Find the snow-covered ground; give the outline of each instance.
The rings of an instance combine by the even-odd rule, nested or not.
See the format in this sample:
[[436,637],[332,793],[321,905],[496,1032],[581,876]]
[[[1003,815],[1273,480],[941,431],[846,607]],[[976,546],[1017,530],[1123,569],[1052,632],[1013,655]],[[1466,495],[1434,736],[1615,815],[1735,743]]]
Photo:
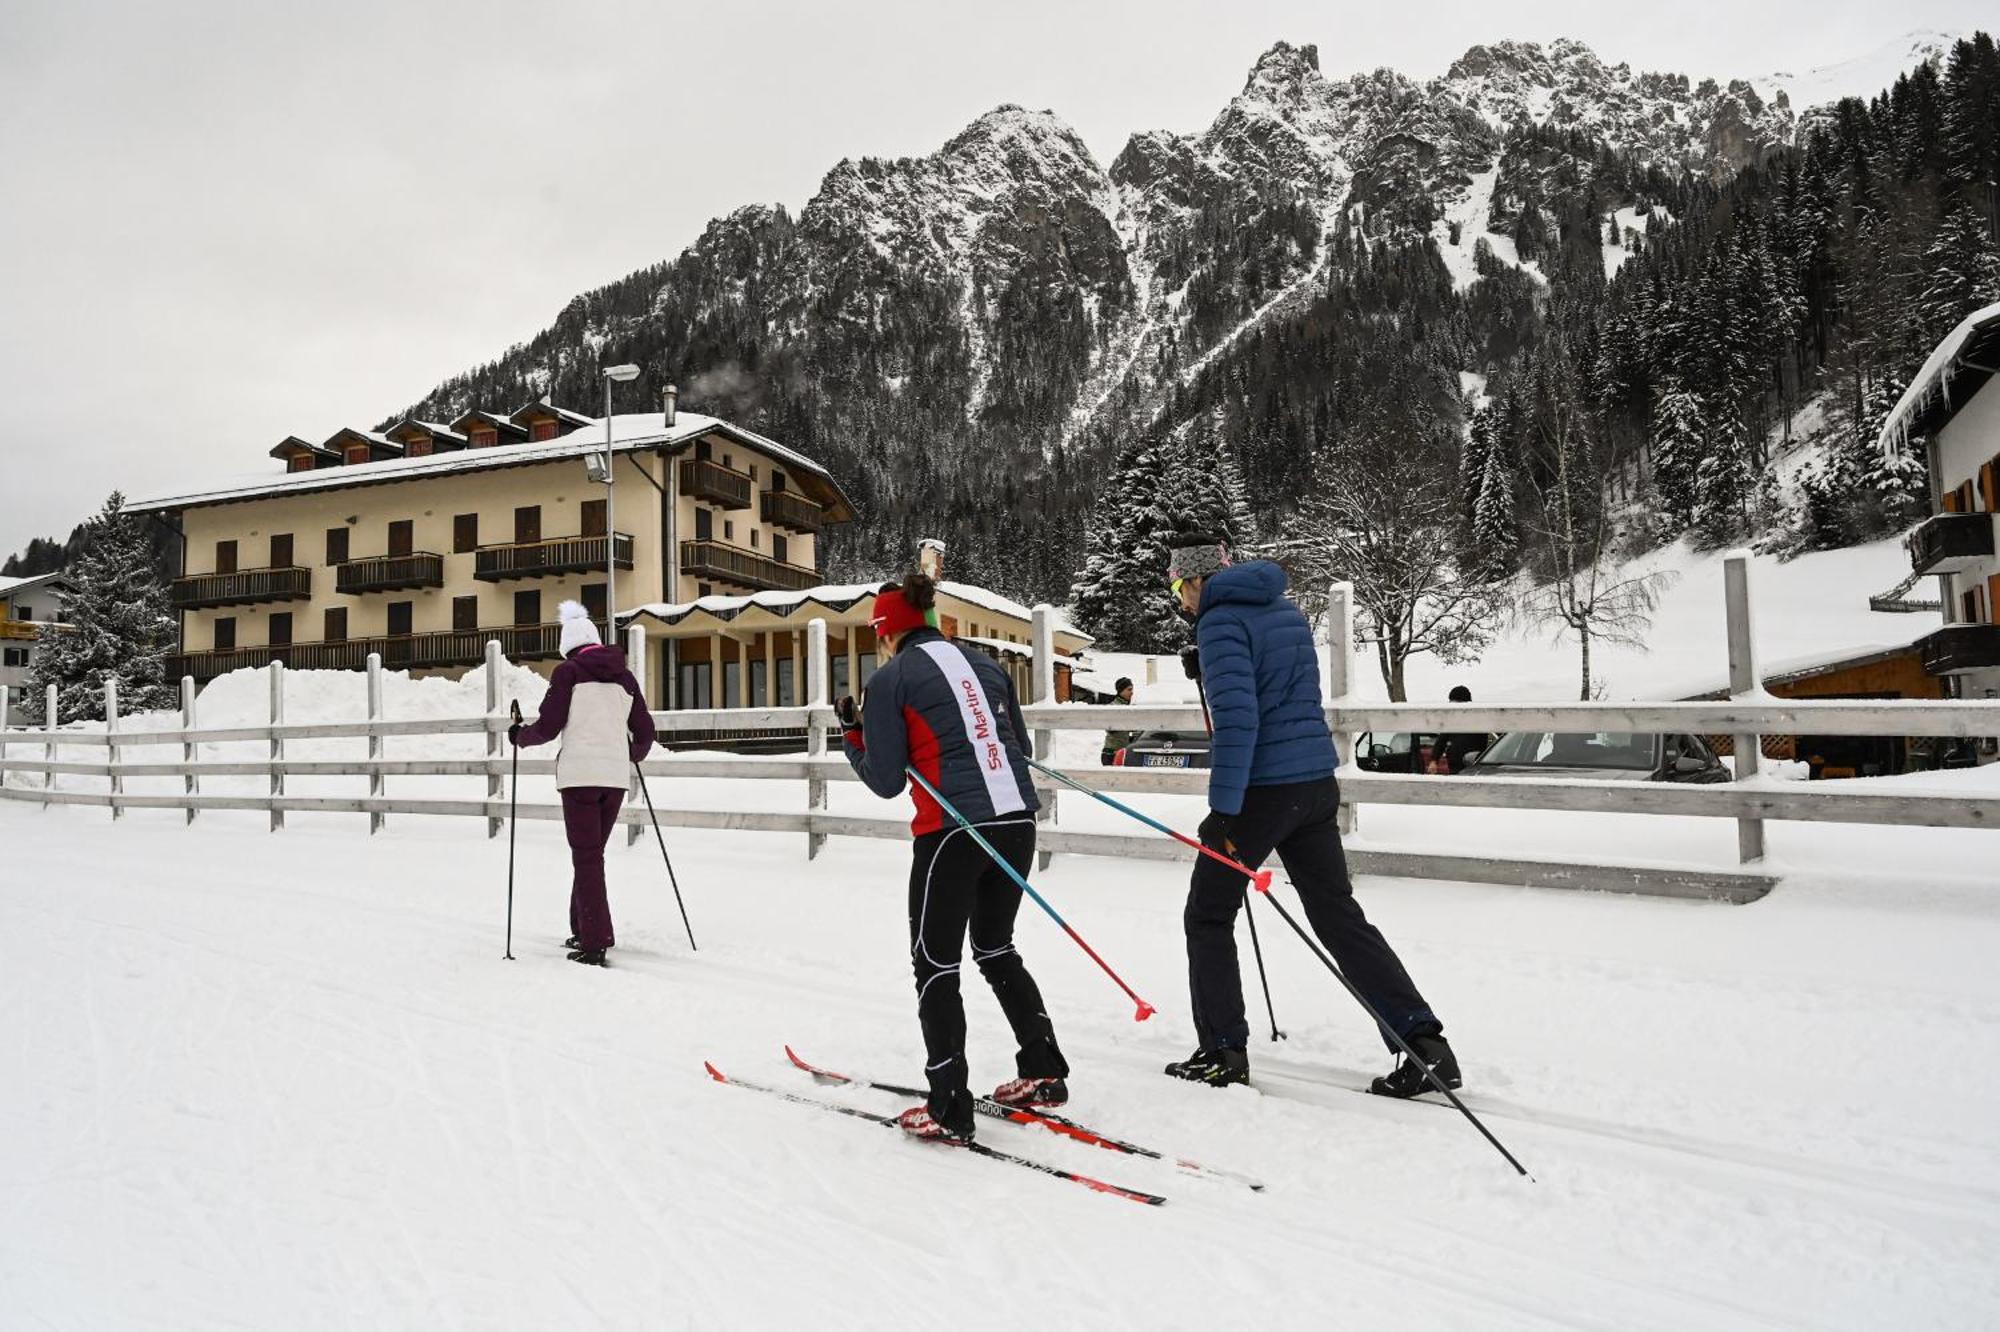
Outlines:
[[[1989,1328],[2000,1302],[2000,1166],[1990,1108],[2000,1084],[2000,900],[1984,885],[1826,877],[1743,908],[1417,882],[1363,881],[1361,895],[1445,1017],[1466,1064],[1469,1098],[1537,1176],[1519,1181],[1455,1113],[1351,1094],[1386,1058],[1344,999],[1269,913],[1262,934],[1285,1044],[1253,1047],[1258,1088],[1216,1092],[1166,1081],[1157,1066],[1190,1048],[1178,922],[1181,870],[1062,857],[1039,885],[1162,1012],[1147,1026],[1032,907],[1019,931],[1075,1064],[1073,1115],[1107,1130],[1265,1178],[1265,1194],[987,1121],[982,1140],[1171,1197],[1156,1211],[709,1082],[700,1064],[885,1111],[894,1097],[819,1091],[782,1062],[783,1041],[820,1061],[913,1081],[921,1065],[903,938],[903,848],[838,840],[808,868],[800,837],[681,833],[672,840],[701,952],[689,955],[651,843],[610,853],[620,947],[604,973],[560,960],[567,854],[554,826],[522,825],[514,962],[500,960],[506,848],[472,820],[398,819],[372,840],[354,816],[299,816],[273,835],[256,815],[128,813],[0,803],[7,872],[0,896],[0,1281],[8,1328],[876,1327],[914,1318],[961,1326],[1494,1328]],[[997,1010],[975,980],[968,986],[975,1077],[994,1082],[1011,1071]]]

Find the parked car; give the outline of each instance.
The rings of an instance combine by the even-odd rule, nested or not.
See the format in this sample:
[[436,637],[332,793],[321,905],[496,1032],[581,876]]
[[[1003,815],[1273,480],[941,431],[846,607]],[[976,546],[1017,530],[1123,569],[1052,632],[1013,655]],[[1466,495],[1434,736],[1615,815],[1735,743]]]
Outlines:
[[1115,752],[1112,761],[1114,766],[1185,768],[1208,768],[1210,764],[1210,738],[1207,733],[1199,731],[1154,730],[1140,733],[1131,744]]
[[1485,777],[1544,776],[1705,784],[1730,781],[1729,770],[1698,736],[1627,733],[1566,733],[1512,732],[1501,735],[1465,770],[1466,775]]
[[1427,770],[1431,755],[1435,753],[1440,737],[1434,734],[1392,733],[1376,734],[1371,732],[1360,734],[1355,743],[1355,762],[1362,770],[1389,773],[1421,773]]

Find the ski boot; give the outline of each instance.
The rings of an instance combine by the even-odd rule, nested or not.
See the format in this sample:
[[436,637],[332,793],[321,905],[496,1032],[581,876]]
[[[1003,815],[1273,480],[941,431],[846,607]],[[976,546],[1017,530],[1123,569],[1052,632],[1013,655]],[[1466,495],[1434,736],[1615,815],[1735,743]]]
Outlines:
[[[1461,1086],[1461,1075],[1453,1051],[1440,1032],[1414,1034],[1407,1038],[1409,1046],[1447,1088],[1455,1090]],[[1407,1056],[1399,1054],[1396,1067],[1387,1075],[1375,1078],[1368,1089],[1375,1095],[1406,1099],[1435,1090],[1435,1086],[1420,1065]]]
[[1065,1078],[1017,1078],[1001,1084],[991,1094],[991,1100],[1011,1108],[1053,1108],[1065,1105],[1068,1098]]
[[1248,1063],[1246,1052],[1231,1050],[1197,1050],[1185,1060],[1166,1065],[1164,1071],[1167,1075],[1190,1081],[1218,1087],[1248,1083]]
[[973,1142],[973,1133],[969,1127],[962,1131],[952,1129],[933,1119],[926,1105],[919,1105],[906,1110],[896,1118],[896,1124],[907,1134],[922,1141],[943,1143],[949,1145],[965,1145]]
[[573,962],[598,967],[607,967],[606,951],[602,949],[578,949],[567,954],[567,959]]

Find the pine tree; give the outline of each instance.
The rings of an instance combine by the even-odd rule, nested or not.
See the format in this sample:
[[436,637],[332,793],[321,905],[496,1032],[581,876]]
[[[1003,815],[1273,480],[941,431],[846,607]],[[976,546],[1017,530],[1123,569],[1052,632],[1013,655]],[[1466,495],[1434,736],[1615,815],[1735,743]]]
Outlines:
[[91,523],[84,552],[68,571],[64,611],[70,630],[47,634],[39,644],[32,666],[29,703],[38,708],[49,684],[57,686],[59,713],[63,720],[102,719],[105,681],[117,680],[121,711],[145,711],[172,707],[176,694],[166,678],[166,656],[174,641],[175,623],[145,532],[124,510],[123,494],[114,492]]
[[1499,450],[1495,449],[1487,453],[1473,520],[1470,558],[1476,568],[1489,577],[1497,579],[1513,573],[1518,566],[1520,539],[1511,466]]
[[1940,338],[1971,312],[2000,299],[2000,245],[1995,244],[1985,223],[1963,203],[1948,213],[1926,250],[1924,268],[1928,278],[1921,297],[1922,319],[1928,338]]
[[1707,451],[1708,411],[1699,397],[1675,384],[1670,384],[1654,406],[1651,433],[1654,462],[1654,481],[1663,522],[1662,535],[1669,539],[1688,529],[1699,506],[1697,480],[1700,464]]

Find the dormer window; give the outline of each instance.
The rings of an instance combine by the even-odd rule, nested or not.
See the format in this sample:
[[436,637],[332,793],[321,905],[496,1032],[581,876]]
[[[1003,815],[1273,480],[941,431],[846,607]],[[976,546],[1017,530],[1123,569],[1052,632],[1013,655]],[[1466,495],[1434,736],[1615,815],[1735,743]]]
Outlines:
[[431,456],[434,450],[433,441],[427,437],[419,437],[411,440],[406,447],[405,456],[414,457]]
[[368,463],[371,459],[371,450],[368,444],[349,444],[344,451],[344,460],[347,465],[359,465]]
[[476,448],[492,447],[497,444],[498,432],[496,428],[484,428],[471,431],[469,437],[471,445]]
[[530,442],[538,442],[552,440],[557,437],[558,423],[554,421],[535,421],[530,428]]
[[287,471],[294,473],[314,470],[315,460],[312,455],[304,453],[295,453],[288,459]]

